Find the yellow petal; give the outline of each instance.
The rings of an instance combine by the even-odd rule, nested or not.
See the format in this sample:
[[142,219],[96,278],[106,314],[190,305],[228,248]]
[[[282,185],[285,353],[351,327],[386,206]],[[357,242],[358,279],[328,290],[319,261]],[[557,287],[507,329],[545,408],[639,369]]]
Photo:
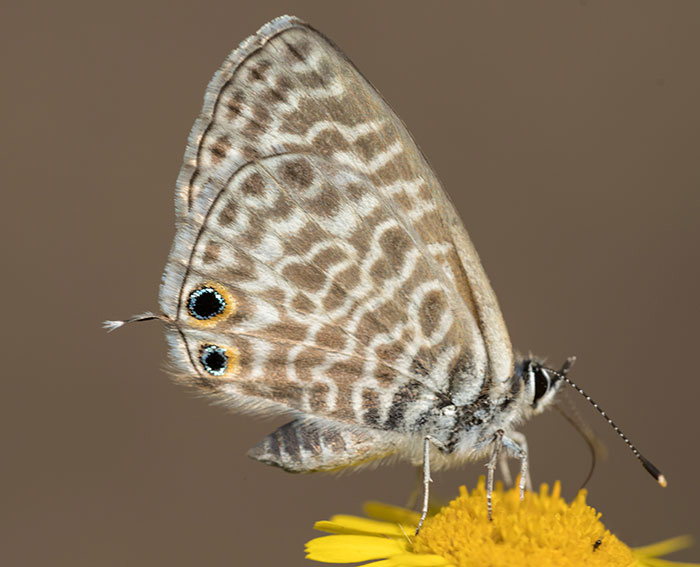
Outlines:
[[394,558],[388,558],[390,559],[385,559],[373,562],[367,563],[361,565],[356,567],[403,567],[403,564],[396,562]]
[[426,554],[405,553],[403,554],[395,555],[386,561],[386,567],[445,567],[449,565],[449,562],[443,557],[438,555]]
[[314,529],[331,533],[342,534],[374,534],[404,537],[405,533],[397,524],[393,523],[384,522],[346,515],[335,515],[328,521],[320,521],[315,523]]
[[395,539],[361,535],[332,535],[313,539],[306,544],[307,558],[318,561],[332,563],[345,563],[387,558],[407,551],[407,542]]
[[364,511],[368,516],[377,520],[381,520],[406,526],[417,526],[420,516],[417,512],[403,508],[389,505],[377,502],[367,502],[364,506]]
[[692,537],[685,535],[687,536],[680,536],[645,546],[634,548],[633,551],[635,555],[651,557],[659,557],[683,549],[690,547],[692,544]]
[[359,567],[455,567],[448,563],[441,556],[431,555],[425,555],[408,553],[395,556],[391,558],[364,564]]
[[376,561],[368,563],[363,564],[361,567],[395,567],[395,565],[392,561],[391,559],[384,559],[382,560]]
[[694,563],[687,563],[670,561],[657,558],[653,557],[648,557],[644,556],[640,558],[637,558],[637,566],[642,567],[700,567],[700,564]]

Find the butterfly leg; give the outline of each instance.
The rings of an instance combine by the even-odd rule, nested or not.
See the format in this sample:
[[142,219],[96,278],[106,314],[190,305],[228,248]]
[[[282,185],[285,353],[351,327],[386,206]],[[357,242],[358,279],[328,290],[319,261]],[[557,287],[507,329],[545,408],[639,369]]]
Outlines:
[[512,486],[513,481],[508,463],[508,459],[506,453],[501,453],[499,457],[499,466],[501,474],[503,478],[504,484],[508,486]]
[[429,486],[432,481],[430,474],[430,462],[429,462],[431,438],[427,435],[424,439],[423,456],[423,500],[421,514],[419,522],[414,535],[418,535],[419,532],[428,513],[429,501]]
[[486,466],[487,468],[487,508],[489,521],[492,518],[492,498],[494,483],[495,468],[496,468],[503,443],[504,435],[504,431],[499,429],[496,433],[493,442],[493,446],[491,456]]
[[[532,491],[532,482],[529,468],[527,463],[529,454],[527,440],[525,435],[516,431],[512,431],[508,433],[509,441],[514,443],[520,452],[514,450],[514,452],[509,450],[507,452],[508,456],[515,457],[521,460],[521,470],[520,477],[525,479],[525,489],[531,491]],[[526,462],[524,468],[522,463],[523,457]],[[524,452],[524,458],[522,455]]]
[[[502,445],[506,452],[511,456],[520,459],[521,466],[520,471],[519,487],[521,500],[523,499],[526,485],[531,488],[531,483],[529,477],[528,456],[526,443],[523,435],[518,433],[517,435],[520,439],[516,442],[512,437],[514,433],[510,433],[511,437],[502,436]],[[525,446],[521,445],[525,442]]]

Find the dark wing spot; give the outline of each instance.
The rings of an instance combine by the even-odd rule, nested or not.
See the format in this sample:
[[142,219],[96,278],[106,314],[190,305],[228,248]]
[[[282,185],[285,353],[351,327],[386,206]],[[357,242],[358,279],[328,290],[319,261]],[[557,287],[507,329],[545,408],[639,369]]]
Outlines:
[[313,265],[309,263],[294,263],[286,266],[283,270],[283,275],[296,286],[302,290],[313,292],[318,291],[324,285],[326,276]]
[[424,296],[419,309],[419,317],[422,331],[424,336],[429,337],[439,328],[440,324],[447,306],[443,295],[441,291],[435,290],[429,292]]
[[251,81],[259,81],[264,80],[266,74],[272,64],[266,60],[261,60],[257,65],[253,66],[250,70],[250,77]]
[[344,137],[336,130],[321,130],[313,140],[312,143],[314,150],[320,154],[326,156],[330,156],[338,152],[347,151],[350,145]]
[[244,105],[245,97],[241,91],[236,91],[226,102],[226,107],[228,111],[227,116],[228,120],[232,120],[242,114]]
[[205,370],[210,374],[216,376],[222,376],[226,371],[228,364],[228,357],[223,348],[213,345],[206,345],[201,349],[200,356],[200,360]]
[[301,62],[305,61],[308,54],[309,48],[308,44],[295,44],[284,42],[289,51],[292,56],[296,59]]
[[306,189],[312,185],[314,178],[314,173],[309,163],[303,159],[293,161],[289,161],[284,164],[282,174],[283,181],[293,188],[298,189]]
[[403,425],[404,416],[408,406],[417,399],[422,386],[420,382],[412,380],[400,388],[393,397],[387,420],[384,424],[384,428],[390,430],[400,430]]
[[212,156],[212,161],[215,163],[219,163],[222,159],[226,157],[228,151],[231,147],[230,139],[226,136],[220,136],[215,142],[210,149]]
[[401,227],[392,227],[384,232],[379,239],[379,243],[386,257],[391,264],[393,269],[397,271],[401,268],[405,260],[407,254],[413,246],[411,239]]
[[327,401],[329,389],[328,384],[316,382],[309,387],[309,402],[312,410],[319,413],[328,411]]
[[387,260],[386,255],[381,255],[370,267],[369,272],[374,282],[379,283],[391,278],[394,272],[392,272],[390,263]]
[[203,257],[204,264],[209,264],[217,262],[219,258],[221,251],[221,244],[210,240],[206,244]]
[[365,161],[369,161],[386,148],[384,141],[377,132],[371,132],[356,139],[354,143],[355,147],[365,160]]
[[338,327],[334,325],[324,325],[316,334],[315,340],[318,345],[336,352],[342,351],[345,347],[347,338],[344,332]]
[[233,200],[229,200],[225,205],[220,212],[218,216],[218,220],[221,225],[225,227],[230,225],[235,221],[236,215],[237,205]]
[[254,172],[243,181],[240,189],[243,194],[251,196],[260,196],[264,193],[266,184],[262,175],[258,172]]
[[321,188],[319,194],[313,199],[307,202],[308,209],[312,214],[324,217],[331,217],[336,214],[340,208],[340,199],[335,189],[328,184],[324,184]]
[[260,157],[260,153],[258,149],[251,145],[245,145],[242,150],[242,154],[245,160],[250,161],[254,161]]
[[226,308],[226,301],[223,296],[216,290],[210,287],[196,288],[190,293],[187,304],[188,310],[191,316],[199,320],[207,320],[223,313]]
[[367,426],[377,426],[379,423],[379,397],[376,391],[368,389],[364,389],[362,393],[362,408],[364,412],[362,419]]

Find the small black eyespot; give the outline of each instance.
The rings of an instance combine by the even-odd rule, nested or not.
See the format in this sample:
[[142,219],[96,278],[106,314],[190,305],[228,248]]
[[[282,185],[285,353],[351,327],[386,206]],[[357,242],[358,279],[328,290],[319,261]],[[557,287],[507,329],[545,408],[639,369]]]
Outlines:
[[221,376],[226,372],[228,364],[228,356],[223,348],[213,345],[206,345],[201,349],[200,360],[205,370],[212,375],[217,376]]
[[226,308],[226,301],[221,293],[211,287],[202,287],[191,292],[189,296],[187,305],[189,313],[195,318],[199,320],[207,320],[223,313]]
[[594,552],[599,548],[602,543],[602,541],[603,540],[599,539],[593,544],[593,550]]

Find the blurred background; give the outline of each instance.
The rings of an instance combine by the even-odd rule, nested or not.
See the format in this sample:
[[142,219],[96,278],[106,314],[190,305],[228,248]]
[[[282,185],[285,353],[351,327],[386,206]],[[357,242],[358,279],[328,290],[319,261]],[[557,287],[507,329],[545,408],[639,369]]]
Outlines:
[[[164,371],[165,345],[159,323],[134,325],[107,336],[100,321],[157,308],[158,284],[174,232],[173,191],[188,133],[200,107],[206,83],[229,52],[265,22],[286,12],[300,16],[332,38],[386,97],[417,139],[458,207],[495,288],[516,349],[545,356],[555,366],[572,354],[579,358],[571,376],[597,400],[670,481],[667,490],[659,488],[595,411],[579,399],[576,405],[610,450],[589,484],[589,501],[603,513],[604,523],[626,543],[636,546],[683,533],[700,535],[697,427],[700,206],[700,3],[692,1],[367,2],[39,2],[6,6],[1,24],[3,207],[2,217],[4,381],[0,414],[3,458],[0,556],[4,565],[100,566],[305,565],[303,543],[313,535],[312,523],[336,513],[358,513],[365,499],[405,504],[415,479],[410,465],[398,465],[355,474],[294,476],[249,460],[244,452],[279,424],[232,415],[170,382]],[[563,480],[566,497],[574,496],[591,462],[584,442],[555,411],[526,424],[535,483]],[[435,476],[434,495],[448,500],[462,483],[472,487],[485,468],[479,463]],[[698,547],[675,555],[680,560],[700,560]]]

